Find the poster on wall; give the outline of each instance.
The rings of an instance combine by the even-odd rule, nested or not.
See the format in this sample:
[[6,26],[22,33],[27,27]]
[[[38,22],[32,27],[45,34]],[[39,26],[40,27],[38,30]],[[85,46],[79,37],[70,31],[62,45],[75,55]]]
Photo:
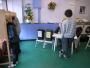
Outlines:
[[85,14],[85,11],[86,7],[84,6],[80,6],[80,10],[79,13],[81,14]]

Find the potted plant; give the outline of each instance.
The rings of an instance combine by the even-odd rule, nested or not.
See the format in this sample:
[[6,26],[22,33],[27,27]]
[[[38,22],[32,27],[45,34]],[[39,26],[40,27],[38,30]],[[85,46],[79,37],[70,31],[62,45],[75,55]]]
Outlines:
[[56,5],[56,3],[54,2],[50,2],[48,5],[48,9],[53,10],[55,9]]
[[28,23],[32,22],[33,18],[33,14],[32,10],[30,6],[26,7],[25,13],[26,13],[25,19],[27,23]]

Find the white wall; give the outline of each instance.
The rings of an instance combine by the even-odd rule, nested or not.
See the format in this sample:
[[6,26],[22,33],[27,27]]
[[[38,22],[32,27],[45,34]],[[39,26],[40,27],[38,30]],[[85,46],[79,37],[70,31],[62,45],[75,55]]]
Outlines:
[[[46,1],[42,0],[42,4],[41,15],[41,21],[44,22],[52,22],[50,23],[56,22],[60,22],[61,19],[63,15],[65,10],[70,8],[71,9],[74,11],[73,5],[72,7],[70,3],[72,0],[44,0]],[[53,10],[53,11],[48,9],[48,3],[51,1],[56,2],[57,5],[56,6],[55,10]]]
[[8,10],[11,11],[16,12],[18,18],[20,23],[24,22],[23,21],[23,17],[22,14],[23,16],[22,11],[22,0],[8,0]]
[[32,7],[32,0],[23,0],[24,4],[24,6],[29,3],[29,5],[30,3]]
[[[51,22],[52,23],[56,22],[60,22],[61,19],[63,15],[65,10],[70,8],[71,9],[72,9],[74,13],[74,17],[79,17],[87,19],[90,21],[90,12],[89,14],[90,10],[90,3],[89,5],[90,1],[90,0],[45,0],[41,0],[41,21],[42,23],[46,23]],[[8,4],[9,10],[14,11],[16,12],[20,22],[24,21],[22,19],[23,12],[22,14],[22,0],[8,0]],[[48,3],[51,1],[57,2],[56,3],[57,5],[55,10],[53,11],[49,10],[48,7]],[[80,5],[81,6],[86,6],[86,13],[84,14],[79,14]],[[37,18],[38,14],[37,9],[33,9],[34,15],[34,22],[38,22],[38,16]],[[32,0],[23,0],[24,5],[28,3],[30,3],[32,6]]]
[[[77,0],[76,2],[75,13],[76,13],[75,16],[78,17],[88,19],[90,22],[90,0]],[[85,6],[86,8],[85,14],[79,14],[80,5],[81,6]]]
[[6,9],[7,11],[6,4],[5,0],[2,0],[2,7],[5,11]]
[[[44,22],[51,22],[51,23],[55,22],[59,22],[61,19],[63,15],[65,10],[68,9],[72,9],[74,14],[74,17],[79,17],[87,19],[90,21],[90,0],[44,0],[46,1],[42,0],[42,4],[41,17],[41,21]],[[47,6],[50,1],[53,1],[57,3],[56,9],[53,11],[48,10],[48,6]],[[85,6],[86,8],[85,14],[79,14],[80,5],[81,6]]]
[[[72,7],[70,3],[70,2],[74,0],[42,0],[41,1],[41,22],[44,23],[49,23],[47,22],[52,23],[60,22],[61,19],[63,15],[65,10],[68,8],[70,8],[74,11],[73,5]],[[53,11],[49,10],[48,7],[48,3],[51,1],[57,2],[56,3],[57,5],[55,10]],[[34,19],[34,22],[38,22],[38,10],[37,9],[33,9]],[[24,0],[23,4],[24,2],[24,7],[25,5],[25,4],[30,3],[32,5],[32,2],[34,1],[30,0]],[[31,6],[32,8],[34,7],[33,6]]]

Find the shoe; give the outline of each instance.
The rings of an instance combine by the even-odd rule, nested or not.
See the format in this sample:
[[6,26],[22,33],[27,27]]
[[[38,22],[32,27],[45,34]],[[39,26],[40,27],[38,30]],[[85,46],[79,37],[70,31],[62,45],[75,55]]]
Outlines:
[[18,62],[17,60],[16,64],[20,63]]
[[16,64],[12,64],[7,67],[10,68],[17,66],[16,65]]
[[63,55],[62,51],[59,51],[59,57],[62,58],[63,56]]
[[63,56],[65,59],[67,57],[64,53]]
[[66,59],[67,59],[71,56],[68,56],[64,54],[63,53],[63,57]]

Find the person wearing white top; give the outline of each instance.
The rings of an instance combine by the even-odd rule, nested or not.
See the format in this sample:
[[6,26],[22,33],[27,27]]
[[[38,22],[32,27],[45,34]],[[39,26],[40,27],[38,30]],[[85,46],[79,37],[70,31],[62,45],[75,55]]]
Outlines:
[[73,18],[72,17],[73,14],[71,9],[67,9],[65,12],[65,17],[66,17],[62,22],[60,29],[61,29],[62,39],[61,38],[62,46],[62,50],[60,51],[61,57],[65,57],[66,58],[70,57],[70,52],[71,48],[70,50],[71,46],[72,41],[73,42],[75,34],[76,34],[76,24]]

